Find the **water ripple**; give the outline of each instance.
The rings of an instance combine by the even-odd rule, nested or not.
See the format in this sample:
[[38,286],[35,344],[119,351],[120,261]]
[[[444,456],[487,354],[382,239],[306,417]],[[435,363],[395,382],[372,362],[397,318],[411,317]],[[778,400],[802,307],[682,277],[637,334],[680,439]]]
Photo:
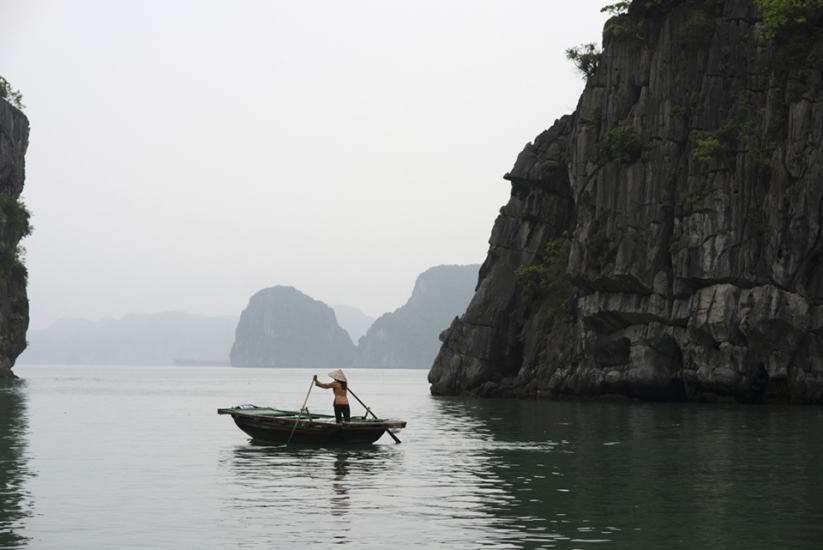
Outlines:
[[[653,549],[673,547],[727,549],[818,548],[823,536],[823,443],[818,433],[823,423],[823,409],[811,408],[745,407],[608,403],[488,401],[431,398],[423,371],[347,370],[353,388],[376,411],[408,420],[400,446],[385,438],[374,445],[344,448],[254,444],[215,408],[246,402],[290,408],[300,407],[311,372],[294,369],[40,368],[18,369],[28,379],[25,391],[5,398],[9,413],[0,410],[0,483],[0,519],[0,533],[11,533],[15,540],[0,539],[0,547],[30,544],[38,549],[155,548],[293,548],[343,546],[360,549],[408,548],[576,548],[591,547]],[[315,412],[329,409],[328,395],[312,396],[308,407]]]

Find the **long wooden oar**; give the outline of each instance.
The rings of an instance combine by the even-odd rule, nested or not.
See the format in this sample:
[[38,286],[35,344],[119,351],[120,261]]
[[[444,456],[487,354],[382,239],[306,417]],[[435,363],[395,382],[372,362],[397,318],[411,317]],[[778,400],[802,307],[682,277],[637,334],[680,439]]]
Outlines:
[[[365,405],[351,390],[351,389],[347,387],[347,392],[351,394],[366,410],[370,414],[376,419],[379,418],[372,412],[370,408]],[[394,435],[389,428],[385,431],[394,439],[397,444],[401,443],[400,439]]]
[[287,441],[286,445],[288,445],[295,431],[304,410],[305,410],[308,399],[311,391],[314,386],[315,379],[313,378],[308,392],[299,413],[294,426]]

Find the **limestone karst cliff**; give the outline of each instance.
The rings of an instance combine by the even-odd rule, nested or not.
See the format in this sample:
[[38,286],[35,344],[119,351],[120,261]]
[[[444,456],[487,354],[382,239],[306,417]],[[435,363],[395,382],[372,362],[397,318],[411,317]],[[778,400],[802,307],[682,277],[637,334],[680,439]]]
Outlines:
[[823,20],[819,3],[809,3],[805,12],[772,34],[763,31],[763,15],[752,0],[632,2],[627,13],[608,20],[599,63],[591,72],[575,112],[558,120],[524,149],[506,179],[512,183],[511,197],[493,226],[489,254],[481,269],[479,287],[466,313],[444,333],[441,350],[429,375],[432,393],[525,397],[622,396],[657,400],[822,403],[823,391]]
[[30,232],[28,212],[19,200],[24,185],[25,173],[25,155],[28,144],[29,122],[24,114],[4,99],[0,99],[0,378],[14,378],[12,368],[17,357],[26,348],[26,332],[29,321],[29,312],[26,288],[27,272],[20,260],[19,241]]
[[411,296],[406,304],[394,311],[385,314],[378,318],[359,341],[353,362],[353,367],[396,368],[429,368],[437,354],[440,346],[438,336],[449,324],[454,317],[463,313],[472,297],[476,285],[479,265],[443,265],[430,268],[418,276]]
[[237,325],[235,339],[230,354],[231,365],[237,367],[303,367],[344,368],[350,366],[355,348],[347,332],[339,326],[331,307],[304,294],[293,287],[277,286],[261,290],[252,296]]

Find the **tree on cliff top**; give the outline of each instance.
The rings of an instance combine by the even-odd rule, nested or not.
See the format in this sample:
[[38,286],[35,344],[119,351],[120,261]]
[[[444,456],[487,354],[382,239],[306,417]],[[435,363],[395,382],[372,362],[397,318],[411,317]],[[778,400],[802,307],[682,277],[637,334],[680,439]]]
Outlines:
[[567,49],[566,54],[567,59],[572,61],[580,72],[588,79],[595,73],[599,64],[602,52],[595,43],[590,43]]
[[[754,0],[763,19],[764,37],[773,38],[778,30],[791,23],[805,23],[814,17],[815,12],[823,8],[823,0]],[[636,15],[645,13],[651,10],[663,11],[684,4],[689,4],[697,6],[711,2],[715,4],[722,3],[722,0],[627,0],[604,6],[600,11],[618,15],[632,13]]]
[[22,94],[18,91],[13,89],[11,85],[4,77],[0,76],[0,97],[6,100],[17,108],[21,110],[25,108],[22,102]]

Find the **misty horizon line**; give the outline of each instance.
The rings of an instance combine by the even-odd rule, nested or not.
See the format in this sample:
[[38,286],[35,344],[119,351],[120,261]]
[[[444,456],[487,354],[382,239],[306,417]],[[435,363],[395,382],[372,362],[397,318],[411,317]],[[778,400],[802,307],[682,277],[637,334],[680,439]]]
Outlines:
[[[120,321],[130,316],[143,316],[147,317],[166,314],[182,314],[210,319],[231,317],[239,319],[242,312],[235,314],[228,313],[211,315],[207,314],[195,313],[179,309],[173,309],[171,310],[166,310],[150,313],[143,311],[132,311],[125,313],[118,317],[110,316],[102,317],[98,319],[76,316],[71,316],[61,317],[53,321],[47,326],[43,328],[33,328],[29,327],[29,330],[47,330],[60,321],[87,321],[93,323],[97,323],[105,321]],[[342,306],[356,309],[368,317],[373,317],[367,314],[358,308],[347,304],[325,304],[331,307]]]
[[[239,313],[227,313],[213,314],[195,313],[181,309],[173,309],[157,311],[151,313],[140,310],[134,310],[126,312],[117,317],[113,316],[106,316],[98,318],[93,318],[81,316],[65,316],[57,318],[45,326],[37,327],[28,326],[28,330],[48,330],[56,323],[67,320],[72,321],[88,321],[97,323],[109,320],[114,321],[119,321],[131,315],[140,315],[149,316],[176,313],[183,313],[188,315],[206,318],[239,317],[245,309],[245,306]],[[290,286],[317,300],[332,308],[340,306],[347,307],[355,309],[367,317],[373,318],[375,320],[388,313],[393,313],[407,302],[409,298],[401,304],[392,309],[387,310],[376,314],[368,312],[357,306],[340,302],[332,304],[319,300],[297,288],[296,286],[288,284],[276,284],[263,288],[270,288],[278,286]],[[477,265],[479,269],[481,264],[476,264],[472,263],[466,264],[446,263],[448,264],[440,264],[428,268],[419,273],[417,277],[435,267],[448,266],[455,266],[466,267],[472,265]]]

